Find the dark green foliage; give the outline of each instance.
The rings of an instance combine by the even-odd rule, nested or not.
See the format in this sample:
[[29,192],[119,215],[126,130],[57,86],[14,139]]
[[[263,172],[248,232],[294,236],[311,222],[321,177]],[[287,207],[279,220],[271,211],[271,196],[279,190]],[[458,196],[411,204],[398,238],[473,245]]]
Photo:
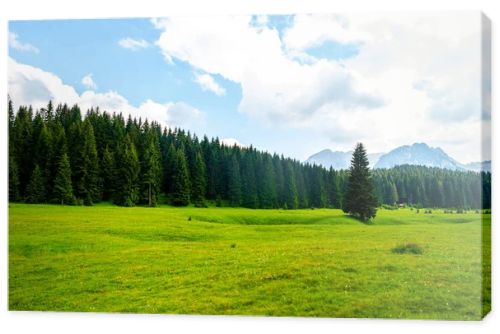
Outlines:
[[140,157],[141,169],[140,176],[141,174],[141,202],[146,204],[149,206],[156,206],[158,196],[160,192],[162,174],[161,157],[159,141],[156,133],[145,123],[141,136],[142,138],[141,153]]
[[43,203],[46,201],[46,197],[45,180],[42,172],[39,166],[35,165],[30,181],[27,187],[27,193],[26,202],[31,203]]
[[205,202],[206,184],[206,179],[205,164],[202,156],[199,151],[195,156],[194,164],[193,173],[191,177],[191,197],[192,201],[196,206],[201,207],[206,206]]
[[16,202],[20,200],[19,185],[19,176],[17,164],[15,160],[10,155],[9,160],[9,181],[8,179],[9,185],[9,201],[12,202]]
[[[78,106],[59,105],[54,108],[52,103],[34,113],[31,107],[20,106],[15,114],[13,102],[8,100],[9,139],[9,199],[13,201],[31,198],[27,189],[37,163],[43,184],[44,192],[43,199],[36,198],[36,202],[53,200],[56,176],[63,154],[68,154],[73,194],[77,203],[91,204],[102,199],[111,200],[120,205],[155,205],[162,192],[171,204],[204,206],[209,203],[257,208],[295,208],[328,207],[333,208],[348,207],[349,170],[337,171],[307,164],[275,154],[258,151],[254,148],[222,145],[218,138],[211,139],[204,137],[201,141],[194,135],[179,129],[163,128],[157,123],[129,117],[126,122],[121,114],[108,114],[97,109],[87,110],[84,121]],[[424,208],[442,207],[467,210],[472,209],[491,208],[491,173],[463,172],[417,166],[399,166],[389,169],[377,169],[370,172],[377,204],[397,208],[402,205]]]
[[139,196],[139,189],[138,184],[140,168],[137,152],[135,146],[131,141],[131,140],[127,133],[123,142],[118,146],[116,156],[116,164],[114,176],[114,187],[113,202],[118,205],[123,206],[133,206],[138,202]]
[[367,155],[362,143],[358,143],[354,151],[349,172],[349,176],[348,187],[345,200],[345,204],[343,210],[348,213],[365,221],[375,217],[377,203],[371,177]]
[[228,199],[230,205],[236,207],[241,205],[241,179],[240,170],[238,162],[233,155],[230,162],[228,172]]
[[299,204],[295,173],[291,162],[286,160],[284,171],[284,190],[283,188],[284,204],[287,209],[297,209]]
[[103,152],[101,163],[100,165],[101,167],[101,176],[103,188],[102,198],[106,201],[111,199],[114,192],[115,186],[115,167],[116,169],[114,157],[113,153],[107,146]]
[[90,120],[86,119],[83,123],[82,133],[83,137],[83,150],[82,154],[83,158],[83,176],[81,185],[83,188],[79,190],[86,205],[92,205],[92,203],[100,200],[101,196],[101,188],[102,184],[100,179],[99,164],[96,145],[93,128]]
[[190,187],[189,176],[186,159],[183,148],[181,147],[176,151],[176,155],[174,168],[174,172],[172,178],[172,204],[178,206],[187,206],[190,202]]
[[60,159],[54,183],[53,195],[53,199],[56,203],[65,204],[73,204],[74,202],[73,190],[71,180],[71,171],[69,159],[65,152]]

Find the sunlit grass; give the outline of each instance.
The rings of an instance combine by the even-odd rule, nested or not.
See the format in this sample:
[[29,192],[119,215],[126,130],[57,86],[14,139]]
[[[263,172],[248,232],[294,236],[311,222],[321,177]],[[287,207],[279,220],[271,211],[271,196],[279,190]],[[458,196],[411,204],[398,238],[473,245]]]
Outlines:
[[[372,224],[363,224],[343,214],[342,210],[256,210],[229,208],[121,208],[104,204],[92,207],[75,207],[11,204],[9,210],[9,309],[15,310],[92,311],[158,313],[233,314],[289,316],[421,318],[430,319],[480,319],[483,311],[481,300],[482,282],[481,215],[471,211],[463,214],[444,214],[441,209],[429,214],[408,209],[379,211]],[[420,254],[393,252],[394,247],[415,243],[421,250]],[[485,234],[490,230],[490,216],[484,217]]]

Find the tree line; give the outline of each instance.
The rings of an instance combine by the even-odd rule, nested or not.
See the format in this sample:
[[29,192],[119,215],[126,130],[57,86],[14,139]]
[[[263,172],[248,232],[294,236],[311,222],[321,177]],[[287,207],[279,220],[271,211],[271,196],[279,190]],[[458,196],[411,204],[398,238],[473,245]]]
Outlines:
[[[97,108],[88,110],[83,118],[79,107],[62,104],[54,106],[50,101],[46,107],[35,111],[31,106],[20,106],[15,113],[12,101],[8,100],[9,132],[9,200],[32,203],[91,204],[101,201],[109,201],[121,206],[145,205],[154,206],[160,202],[181,206],[189,205],[206,206],[208,202],[221,206],[239,206],[251,208],[340,208],[344,206],[349,180],[349,171],[327,169],[249,147],[227,146],[217,138],[202,138],[178,128],[164,128],[157,122],[139,119],[124,118],[122,114],[102,112]],[[416,166],[400,166],[390,169],[375,169],[371,174],[377,204],[393,205],[400,202],[428,207],[452,207],[471,208],[490,207],[491,173],[462,172]]]

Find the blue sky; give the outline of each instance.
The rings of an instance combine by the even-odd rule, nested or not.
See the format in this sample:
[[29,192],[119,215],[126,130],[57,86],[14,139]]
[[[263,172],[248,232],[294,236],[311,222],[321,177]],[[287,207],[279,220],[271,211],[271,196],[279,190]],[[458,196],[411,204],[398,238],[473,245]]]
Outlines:
[[[130,19],[11,21],[9,25],[9,91],[15,103],[41,105],[44,98],[62,102],[78,103],[85,107],[98,105],[102,108],[155,119],[167,125],[184,127],[201,135],[217,136],[303,160],[322,149],[349,150],[359,141],[363,141],[370,152],[383,152],[400,145],[422,142],[441,147],[462,162],[479,160],[476,128],[481,128],[479,94],[475,86],[476,74],[463,70],[478,65],[478,52],[471,47],[479,37],[473,16],[415,17],[398,19],[391,16],[288,15],[282,16],[188,17],[157,19]],[[429,130],[430,123],[449,119],[446,129]],[[421,31],[415,23],[426,19],[433,29]],[[450,48],[464,56],[453,62],[449,61]],[[425,47],[415,50],[407,43],[418,39]],[[445,43],[448,37],[466,41]]]
[[241,90],[238,84],[225,80],[219,76],[215,76],[227,92],[222,98],[208,91],[203,91],[193,80],[195,69],[186,62],[175,60],[173,64],[166,63],[159,49],[151,46],[135,51],[131,51],[120,46],[117,42],[126,37],[136,40],[144,40],[152,44],[161,34],[148,19],[116,19],[114,20],[68,20],[46,21],[14,21],[9,23],[9,30],[21,36],[24,42],[34,45],[41,51],[37,53],[9,49],[10,56],[19,62],[37,67],[57,75],[65,83],[74,87],[79,94],[86,90],[81,81],[84,76],[90,73],[97,86],[96,92],[116,91],[136,107],[149,98],[160,103],[171,101],[188,101],[193,106],[207,113],[209,117],[207,132],[216,135],[221,128],[217,125],[226,122],[243,129],[245,119],[235,111],[241,98]]

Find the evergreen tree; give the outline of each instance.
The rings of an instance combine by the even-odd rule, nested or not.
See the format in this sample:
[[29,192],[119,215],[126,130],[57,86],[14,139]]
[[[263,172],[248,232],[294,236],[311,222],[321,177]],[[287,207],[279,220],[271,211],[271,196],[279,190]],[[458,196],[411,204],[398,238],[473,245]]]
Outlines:
[[284,195],[284,202],[287,209],[298,209],[298,195],[296,183],[296,179],[294,171],[291,162],[287,161],[284,166]]
[[103,187],[103,200],[107,201],[108,200],[112,199],[114,193],[115,185],[115,164],[113,152],[106,146],[103,153],[101,164],[101,176]]
[[188,170],[187,163],[183,147],[180,147],[176,152],[176,159],[174,171],[172,179],[172,204],[178,206],[187,206],[190,202],[190,187]]
[[120,144],[117,151],[116,162],[117,160],[114,176],[115,183],[113,200],[115,204],[122,206],[133,206],[137,203],[139,196],[139,189],[138,185],[140,168],[137,152],[135,146],[131,141],[130,137],[126,135],[123,143]]
[[83,123],[82,133],[83,137],[83,150],[82,154],[83,158],[83,168],[84,170],[82,182],[83,182],[82,196],[86,205],[91,205],[95,202],[100,200],[101,196],[101,183],[98,158],[94,133],[92,125],[87,118]]
[[241,205],[241,183],[240,170],[238,162],[234,154],[231,158],[229,167],[228,172],[229,179],[228,180],[228,196],[229,204],[235,207]]
[[203,207],[206,205],[205,203],[206,183],[205,164],[200,151],[195,156],[191,187],[191,195],[192,201],[196,206]]
[[69,159],[66,153],[63,153],[59,163],[56,176],[54,181],[53,198],[56,203],[65,204],[74,204],[74,199],[73,190],[71,180],[71,171]]
[[35,165],[30,181],[27,188],[27,194],[26,201],[29,203],[44,203],[46,199],[45,182],[42,171],[38,165]]
[[17,164],[13,157],[9,155],[9,181],[8,179],[9,187],[9,199],[7,199],[11,202],[16,202],[20,200],[19,185],[19,177]]
[[257,208],[259,205],[258,201],[257,184],[255,173],[255,169],[254,154],[253,148],[250,148],[250,150],[246,152],[243,158],[242,168],[242,206],[249,208]]
[[145,123],[143,136],[144,138],[142,147],[141,164],[141,201],[150,206],[156,206],[158,195],[160,191],[162,174],[161,165],[161,156],[158,138],[152,130],[148,128],[147,123]]
[[349,177],[347,193],[345,199],[344,212],[348,213],[365,221],[375,217],[376,213],[376,200],[370,172],[369,168],[369,164],[366,152],[362,144],[358,143],[353,154],[351,161],[351,166],[349,170]]
[[163,191],[168,194],[173,192],[173,181],[176,170],[177,163],[177,159],[178,159],[176,150],[174,144],[170,143],[164,154],[163,165]]

